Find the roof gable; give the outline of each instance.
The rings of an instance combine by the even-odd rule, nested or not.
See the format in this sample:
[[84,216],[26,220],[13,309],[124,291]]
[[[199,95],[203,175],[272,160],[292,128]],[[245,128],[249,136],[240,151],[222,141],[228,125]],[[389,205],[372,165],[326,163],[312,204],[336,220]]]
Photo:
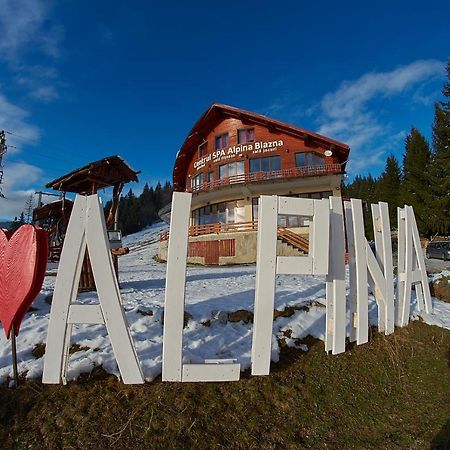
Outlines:
[[186,173],[190,162],[194,154],[198,147],[209,133],[220,123],[227,118],[234,118],[239,120],[246,125],[260,125],[266,127],[271,131],[277,131],[303,139],[308,139],[319,144],[325,148],[334,150],[340,153],[346,160],[350,149],[348,145],[324,136],[290,124],[255,113],[224,104],[214,103],[206,111],[193,126],[177,155],[174,167],[173,176],[174,190],[184,190]]

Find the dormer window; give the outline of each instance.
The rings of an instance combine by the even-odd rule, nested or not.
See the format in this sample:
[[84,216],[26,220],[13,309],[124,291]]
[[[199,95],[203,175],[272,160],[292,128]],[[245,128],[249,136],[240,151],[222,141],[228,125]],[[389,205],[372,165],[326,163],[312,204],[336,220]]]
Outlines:
[[243,144],[247,143],[254,142],[255,138],[254,128],[247,128],[245,129],[239,129],[238,132],[238,144]]
[[206,155],[207,153],[207,141],[204,141],[203,143],[198,146],[198,158],[200,158]]
[[228,133],[224,133],[224,134],[215,137],[215,149],[218,150],[228,147],[228,141],[229,143],[228,137]]

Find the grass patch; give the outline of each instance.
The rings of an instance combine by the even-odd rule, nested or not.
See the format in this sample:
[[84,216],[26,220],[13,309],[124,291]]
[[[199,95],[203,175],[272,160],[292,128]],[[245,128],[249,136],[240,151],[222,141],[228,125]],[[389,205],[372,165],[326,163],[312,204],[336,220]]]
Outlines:
[[322,342],[309,338],[305,342],[310,349],[307,353],[291,348],[283,349],[279,363],[273,365],[270,377],[253,377],[245,372],[239,382],[186,384],[154,382],[141,386],[125,386],[99,368],[67,386],[45,386],[38,382],[26,382],[16,390],[0,387],[0,443],[2,448],[43,448],[158,448],[256,448],[446,448],[450,443],[450,331],[414,322],[409,326],[388,337],[373,332],[369,344],[350,347],[345,354],[335,356],[325,355]]

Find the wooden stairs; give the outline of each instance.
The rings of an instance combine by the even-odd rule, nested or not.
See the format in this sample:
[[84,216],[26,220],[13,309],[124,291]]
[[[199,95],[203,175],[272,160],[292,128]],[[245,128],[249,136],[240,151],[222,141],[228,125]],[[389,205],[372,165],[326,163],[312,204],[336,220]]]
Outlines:
[[307,254],[309,250],[309,241],[303,237],[293,232],[286,228],[282,227],[277,227],[277,235],[278,239],[296,249]]

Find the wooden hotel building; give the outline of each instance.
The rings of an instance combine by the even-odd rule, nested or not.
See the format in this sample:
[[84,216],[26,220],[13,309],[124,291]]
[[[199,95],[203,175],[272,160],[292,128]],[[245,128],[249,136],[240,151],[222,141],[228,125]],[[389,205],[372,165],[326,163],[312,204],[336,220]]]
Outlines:
[[[256,237],[258,214],[258,199],[260,195],[282,195],[318,199],[340,194],[340,187],[350,150],[348,145],[310,131],[265,116],[222,104],[213,104],[197,121],[177,154],[173,174],[174,190],[192,192],[191,219],[188,260],[193,263],[210,264],[248,263],[256,261]],[[299,255],[308,250],[308,219],[300,216],[280,216],[278,223],[278,253],[285,255]],[[165,260],[167,252],[167,233],[161,236],[160,258]]]

